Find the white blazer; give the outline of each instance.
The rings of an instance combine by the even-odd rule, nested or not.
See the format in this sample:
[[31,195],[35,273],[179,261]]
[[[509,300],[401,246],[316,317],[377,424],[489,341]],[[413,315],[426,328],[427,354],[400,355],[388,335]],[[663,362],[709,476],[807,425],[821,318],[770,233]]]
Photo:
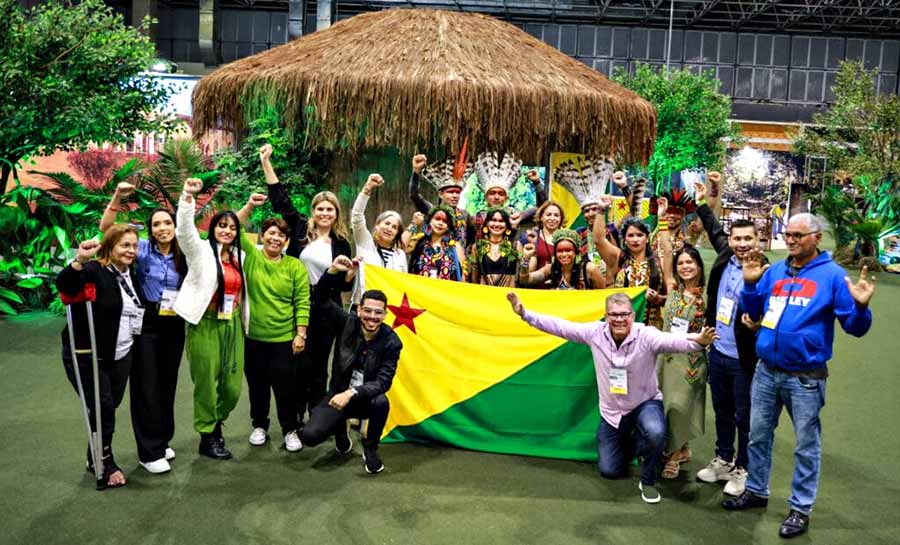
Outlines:
[[[365,211],[369,198],[365,193],[360,192],[355,201],[351,211],[351,229],[356,247],[356,256],[362,256],[365,263],[395,271],[408,272],[407,256],[404,251],[398,248],[393,249],[384,267],[379,253],[373,238],[366,224]],[[357,275],[352,300],[357,303],[365,289],[360,270]]]
[[[194,223],[195,209],[195,201],[188,202],[182,197],[179,201],[177,213],[176,239],[188,265],[188,271],[174,304],[174,311],[190,324],[196,325],[203,316],[216,292],[218,281],[215,259],[221,259],[220,253],[212,248],[208,242],[201,239]],[[241,295],[242,319],[246,335],[249,326],[250,306],[247,300],[247,280],[244,272]],[[242,263],[246,256],[241,255]]]

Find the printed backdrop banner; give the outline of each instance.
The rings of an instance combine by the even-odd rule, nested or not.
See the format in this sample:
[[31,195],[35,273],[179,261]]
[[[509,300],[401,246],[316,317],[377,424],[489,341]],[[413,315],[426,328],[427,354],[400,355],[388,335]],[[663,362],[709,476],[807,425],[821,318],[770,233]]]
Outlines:
[[[388,394],[391,409],[382,441],[437,443],[481,451],[589,461],[596,459],[596,434],[599,418],[596,380],[590,348],[533,330],[512,311],[505,295],[509,289],[430,279],[365,265],[363,272],[367,289],[379,289],[387,293],[389,313],[385,321],[401,338],[403,346],[395,380]],[[645,287],[620,290],[561,291],[516,289],[527,309],[581,322],[602,319],[606,297],[616,291],[627,293],[640,313],[645,305]]]

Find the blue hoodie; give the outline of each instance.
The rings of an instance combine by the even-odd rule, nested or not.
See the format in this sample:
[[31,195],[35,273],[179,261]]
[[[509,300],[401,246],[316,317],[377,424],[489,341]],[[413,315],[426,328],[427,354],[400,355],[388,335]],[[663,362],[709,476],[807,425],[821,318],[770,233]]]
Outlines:
[[774,329],[761,327],[757,335],[756,348],[759,358],[770,366],[786,371],[807,371],[818,368],[824,368],[832,356],[835,317],[839,320],[843,329],[850,334],[861,338],[871,326],[872,316],[870,309],[860,309],[853,300],[845,281],[846,271],[834,263],[829,252],[822,252],[792,276],[786,260],[780,261],[770,267],[755,285],[745,283],[742,295],[742,306],[752,319],[757,320],[768,310],[770,297],[781,297],[787,299],[787,305]]

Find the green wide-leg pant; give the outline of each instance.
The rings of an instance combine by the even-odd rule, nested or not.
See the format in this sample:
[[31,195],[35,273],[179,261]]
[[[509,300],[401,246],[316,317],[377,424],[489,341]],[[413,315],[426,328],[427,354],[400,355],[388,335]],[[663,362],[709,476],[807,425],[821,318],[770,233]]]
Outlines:
[[219,320],[214,313],[207,313],[197,325],[188,324],[186,339],[186,352],[190,365],[191,376],[194,386],[193,396],[194,404],[194,429],[200,433],[212,433],[218,422],[225,420],[236,405],[242,388],[244,355],[244,333],[239,311],[235,311],[229,320]]

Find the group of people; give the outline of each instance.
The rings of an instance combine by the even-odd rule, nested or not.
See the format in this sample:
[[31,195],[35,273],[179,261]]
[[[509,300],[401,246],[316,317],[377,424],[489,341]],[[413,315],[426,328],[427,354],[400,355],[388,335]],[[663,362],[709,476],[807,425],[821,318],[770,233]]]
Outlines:
[[[681,466],[692,459],[690,442],[704,433],[706,384],[710,385],[716,425],[716,450],[711,462],[696,474],[704,482],[725,481],[725,509],[744,509],[766,505],[774,428],[783,405],[790,412],[798,439],[791,510],[780,531],[785,538],[805,532],[815,497],[820,455],[819,423],[836,317],[849,334],[864,335],[872,320],[867,306],[875,287],[865,270],[854,284],[818,245],[824,225],[810,213],[792,217],[786,229],[789,258],[769,268],[759,248],[755,224],[736,220],[727,235],[706,200],[707,186],[695,183],[693,200],[675,191],[654,200],[658,220],[655,232],[638,216],[645,180],[633,184],[606,159],[559,165],[554,177],[577,198],[588,227],[570,231],[561,205],[549,199],[537,171],[526,174],[537,195],[537,207],[519,212],[506,204],[523,166],[515,157],[485,153],[469,164],[464,148],[457,158],[428,166],[425,155],[413,156],[409,195],[417,210],[407,228],[398,212],[382,211],[369,230],[365,214],[369,199],[385,180],[372,173],[353,204],[348,232],[337,196],[325,190],[311,200],[309,217],[299,212],[271,166],[271,146],[259,149],[268,194],[254,194],[239,212],[221,211],[211,218],[205,241],[194,224],[201,181],[186,179],[176,213],[161,208],[150,212],[146,241],[133,226],[115,223],[116,214],[134,187],[120,183],[101,221],[102,241],[82,241],[75,260],[58,275],[59,292],[73,296],[93,285],[105,486],[122,486],[127,482],[111,453],[116,411],[131,378],[131,413],[140,464],[152,474],[171,470],[175,391],[180,361],[186,354],[193,383],[194,428],[199,435],[199,454],[216,459],[231,458],[221,429],[239,399],[244,375],[248,383],[251,424],[248,442],[256,447],[268,442],[270,402],[273,392],[284,448],[292,453],[334,437],[337,452],[351,453],[348,418],[364,419],[362,438],[365,471],[375,474],[385,469],[377,448],[389,411],[388,393],[403,344],[385,321],[388,301],[381,291],[367,290],[359,270],[360,262],[430,278],[512,288],[559,289],[647,287],[647,316],[636,317],[628,298],[619,293],[606,300],[605,322],[576,324],[528,312],[510,291],[512,308],[537,329],[592,346],[602,415],[598,436],[598,467],[603,477],[622,477],[635,455],[643,459],[639,486],[644,501],[658,503],[657,478],[677,478]],[[67,349],[70,334],[78,347],[90,346],[84,306],[73,305],[73,331],[63,331],[63,363],[74,386],[73,366],[90,375],[90,359]],[[687,241],[682,223],[686,213],[695,211],[717,255],[707,278],[701,254]],[[461,194],[473,173],[485,196],[486,209],[471,215],[459,205]],[[269,201],[278,215],[261,222],[258,245],[243,230],[255,208]],[[632,214],[621,222],[610,221],[609,180],[623,193]],[[422,180],[433,185],[441,201],[434,206],[419,193]],[[350,312],[342,308],[343,293],[350,293]]]

